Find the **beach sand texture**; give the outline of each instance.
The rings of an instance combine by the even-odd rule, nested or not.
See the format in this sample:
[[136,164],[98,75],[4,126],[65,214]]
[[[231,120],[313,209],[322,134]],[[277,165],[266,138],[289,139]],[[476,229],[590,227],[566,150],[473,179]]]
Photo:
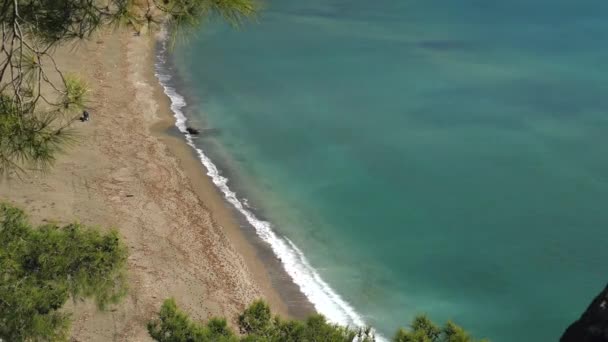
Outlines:
[[76,341],[150,341],[144,324],[156,314],[164,298],[174,297],[179,305],[196,320],[203,320],[211,316],[226,316],[233,325],[237,316],[255,298],[265,298],[277,313],[287,315],[287,307],[273,287],[268,271],[256,251],[241,232],[237,220],[206,176],[200,164],[181,140],[163,133],[173,124],[167,102],[153,74],[154,40],[147,36],[136,37],[126,32],[106,32],[88,42],[62,48],[55,54],[61,69],[83,76],[91,87],[90,122],[73,124],[80,139],[60,156],[48,174],[33,173],[21,180],[13,179],[0,181],[0,200],[12,202],[25,209],[36,223],[48,220],[63,223],[76,221],[103,228],[116,227],[124,238],[129,250],[128,269],[130,288],[128,296],[119,304],[104,312],[98,312],[92,303],[68,303],[66,309],[73,312],[72,339]]

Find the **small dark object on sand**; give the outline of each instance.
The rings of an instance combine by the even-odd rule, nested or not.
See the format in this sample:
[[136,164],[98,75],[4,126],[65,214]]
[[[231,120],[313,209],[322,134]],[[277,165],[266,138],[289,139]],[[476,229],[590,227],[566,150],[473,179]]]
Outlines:
[[198,129],[190,127],[187,127],[186,130],[189,134],[193,135],[197,135],[201,132]]
[[88,111],[85,110],[84,112],[83,110],[83,114],[81,118],[80,116],[80,119],[82,122],[89,121],[90,115],[88,112]]
[[126,197],[133,197],[135,196],[131,194],[127,194]]

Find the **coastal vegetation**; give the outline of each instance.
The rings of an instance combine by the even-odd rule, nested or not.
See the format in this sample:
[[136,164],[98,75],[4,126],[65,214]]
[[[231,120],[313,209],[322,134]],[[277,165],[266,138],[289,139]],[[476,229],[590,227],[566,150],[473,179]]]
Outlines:
[[158,319],[149,322],[148,329],[150,334],[156,341],[163,342],[198,341],[203,342],[210,341],[233,342],[260,342],[264,341],[289,342],[325,341],[330,342],[350,342],[356,340],[363,342],[372,342],[373,338],[370,330],[353,330],[329,323],[322,315],[312,315],[304,321],[284,320],[277,316],[273,317],[268,305],[262,301],[256,301],[238,317],[238,325],[241,336],[237,335],[228,327],[225,319],[214,318],[203,324],[192,322],[187,314],[178,309],[173,299],[167,299],[162,305]]
[[[285,320],[277,316],[273,316],[268,305],[262,301],[257,301],[250,305],[238,318],[239,335],[229,328],[225,319],[221,318],[212,318],[205,324],[193,322],[188,315],[179,309],[174,299],[166,299],[162,306],[158,317],[148,323],[148,330],[153,339],[159,342],[185,342],[189,341],[204,342],[311,342],[319,341],[330,342],[375,342],[374,332],[370,329],[352,329],[329,323],[323,315],[315,314],[308,317],[305,321]],[[393,338],[393,342],[477,342],[474,338],[461,327],[452,322],[447,322],[444,327],[439,327],[426,316],[422,315],[415,317],[409,329],[401,328]],[[490,342],[485,339],[478,342]]]
[[0,340],[9,341],[52,340],[64,340],[68,337],[70,322],[70,315],[61,309],[67,300],[93,299],[99,308],[104,309],[108,304],[117,303],[126,293],[127,287],[125,273],[127,249],[116,231],[111,230],[105,233],[75,223],[62,226],[48,223],[35,228],[31,225],[23,211],[8,204],[0,204]]

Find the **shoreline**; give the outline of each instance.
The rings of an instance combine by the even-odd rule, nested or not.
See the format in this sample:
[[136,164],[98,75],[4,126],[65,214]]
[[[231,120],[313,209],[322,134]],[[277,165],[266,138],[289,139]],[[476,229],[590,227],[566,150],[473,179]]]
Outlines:
[[54,58],[63,71],[79,75],[89,84],[91,101],[87,108],[91,114],[91,120],[85,123],[75,122],[74,127],[79,140],[58,156],[54,166],[45,174],[34,172],[23,179],[3,180],[0,184],[0,200],[10,202],[26,210],[33,224],[48,222],[65,224],[76,221],[100,229],[117,228],[129,250],[127,273],[130,288],[127,297],[107,311],[99,312],[91,301],[79,302],[68,301],[63,309],[73,314],[71,337],[73,341],[150,340],[145,323],[155,317],[164,299],[173,297],[181,308],[197,321],[204,321],[214,316],[224,316],[234,328],[238,314],[255,299],[264,298],[277,315],[299,318],[311,312],[294,285],[284,286],[289,279],[272,260],[242,229],[242,224],[212,183],[184,139],[171,133],[174,122],[168,100],[154,74],[155,38],[147,36],[136,37],[128,32],[103,32],[85,42],[58,48]]
[[230,203],[224,197],[208,175],[208,170],[198,157],[195,148],[188,145],[185,135],[177,128],[175,114],[171,109],[171,99],[167,94],[158,76],[157,64],[159,59],[159,54],[164,54],[163,58],[171,58],[167,51],[160,51],[162,42],[157,40],[154,43],[154,61],[151,66],[152,73],[147,76],[149,83],[155,85],[155,98],[160,99],[161,107],[160,113],[164,116],[160,121],[152,127],[152,133],[162,140],[173,155],[178,159],[180,166],[188,176],[193,184],[195,192],[215,215],[217,223],[225,228],[225,232],[238,251],[244,258],[247,265],[252,272],[256,283],[262,287],[265,295],[265,299],[270,305],[274,313],[285,317],[301,319],[315,312],[314,307],[286,272],[278,258],[267,244],[255,233],[254,229]]
[[[309,312],[317,312],[324,315],[330,322],[345,326],[366,327],[365,319],[355,308],[324,280],[319,272],[310,263],[302,251],[288,237],[281,235],[271,222],[264,218],[263,210],[249,204],[246,187],[239,188],[239,177],[243,176],[229,166],[234,163],[227,152],[212,159],[207,150],[221,149],[221,141],[212,135],[208,137],[203,136],[201,140],[187,132],[188,122],[193,121],[203,127],[210,124],[206,121],[202,104],[203,100],[197,98],[194,85],[182,79],[178,67],[169,56],[165,56],[166,46],[161,44],[157,67],[157,77],[166,95],[170,100],[170,108],[174,116],[176,131],[179,131],[196,156],[199,166],[203,164],[209,178],[225,201],[231,206],[232,210],[241,220],[241,231],[263,256],[266,264],[272,266],[268,269],[275,272],[274,279],[281,280],[282,284],[274,287],[280,291],[291,288],[282,296],[288,301],[295,296],[300,297],[297,309],[301,311],[302,303],[306,303]],[[193,107],[182,93],[195,99]],[[216,132],[218,128],[210,127],[210,132]],[[184,76],[189,72],[183,69]],[[210,144],[215,147],[208,148]]]

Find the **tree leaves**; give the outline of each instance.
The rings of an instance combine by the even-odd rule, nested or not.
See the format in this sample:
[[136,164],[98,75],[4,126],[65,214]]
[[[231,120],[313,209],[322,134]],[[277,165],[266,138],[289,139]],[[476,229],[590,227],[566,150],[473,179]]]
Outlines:
[[369,330],[350,329],[329,323],[322,315],[312,315],[304,322],[293,320],[283,320],[277,316],[273,317],[268,305],[262,301],[257,301],[253,303],[239,316],[238,323],[240,331],[243,335],[239,339],[227,325],[225,319],[213,318],[205,325],[197,323],[191,321],[187,314],[178,309],[174,299],[166,299],[162,306],[158,318],[148,323],[148,331],[155,340],[161,342],[253,342],[351,342],[355,341],[364,342],[373,342],[373,336]]
[[[469,335],[463,328],[450,321],[447,322],[443,328],[441,328],[436,325],[425,315],[420,315],[415,317],[411,325],[411,329],[400,329],[394,337],[394,342],[475,342],[476,340]],[[486,339],[479,342],[488,342]]]
[[187,314],[178,309],[174,299],[167,299],[163,304],[160,311],[158,319],[149,322],[147,327],[150,334],[154,339],[160,342],[201,341],[218,342],[237,342],[238,340],[233,333],[227,326],[226,320],[220,319],[211,319],[206,326],[192,322]]
[[127,256],[126,248],[115,231],[104,233],[74,223],[63,227],[51,224],[35,228],[29,224],[23,211],[6,204],[0,204],[0,285],[0,340],[19,341],[31,339],[50,340],[66,340],[70,321],[68,313],[58,311],[69,298],[78,299],[91,298],[95,300],[99,308],[104,308],[109,304],[118,302],[126,293],[125,267]]
[[[173,37],[200,24],[207,16],[216,14],[237,26],[245,17],[253,16],[257,8],[255,0],[17,0],[0,2],[0,26],[2,33],[0,44],[0,93],[2,104],[0,104],[0,174],[6,174],[10,171],[25,172],[26,168],[44,170],[52,164],[61,148],[74,137],[66,129],[78,118],[87,101],[87,89],[83,82],[74,77],[64,77],[51,55],[54,48],[63,43],[77,39],[87,39],[99,29],[106,26],[129,27],[137,32],[154,30],[163,25],[168,26]],[[47,73],[58,74],[60,81],[53,82]],[[44,106],[39,106],[39,102],[44,102]]]
[[[227,326],[225,320],[213,318],[205,325],[197,323],[191,321],[187,314],[178,309],[174,299],[166,299],[162,306],[158,318],[148,323],[148,331],[155,340],[161,342],[209,342],[213,341],[238,342],[350,342],[374,342],[375,338],[371,329],[351,329],[329,323],[323,315],[313,314],[304,321],[290,320],[284,320],[277,316],[273,317],[270,308],[264,301],[258,300],[251,304],[238,318],[238,325],[241,335],[239,339]],[[393,342],[476,342],[464,329],[450,321],[443,328],[437,327],[425,314],[415,317],[409,329],[400,329],[393,338]],[[478,342],[488,342],[486,339]]]

